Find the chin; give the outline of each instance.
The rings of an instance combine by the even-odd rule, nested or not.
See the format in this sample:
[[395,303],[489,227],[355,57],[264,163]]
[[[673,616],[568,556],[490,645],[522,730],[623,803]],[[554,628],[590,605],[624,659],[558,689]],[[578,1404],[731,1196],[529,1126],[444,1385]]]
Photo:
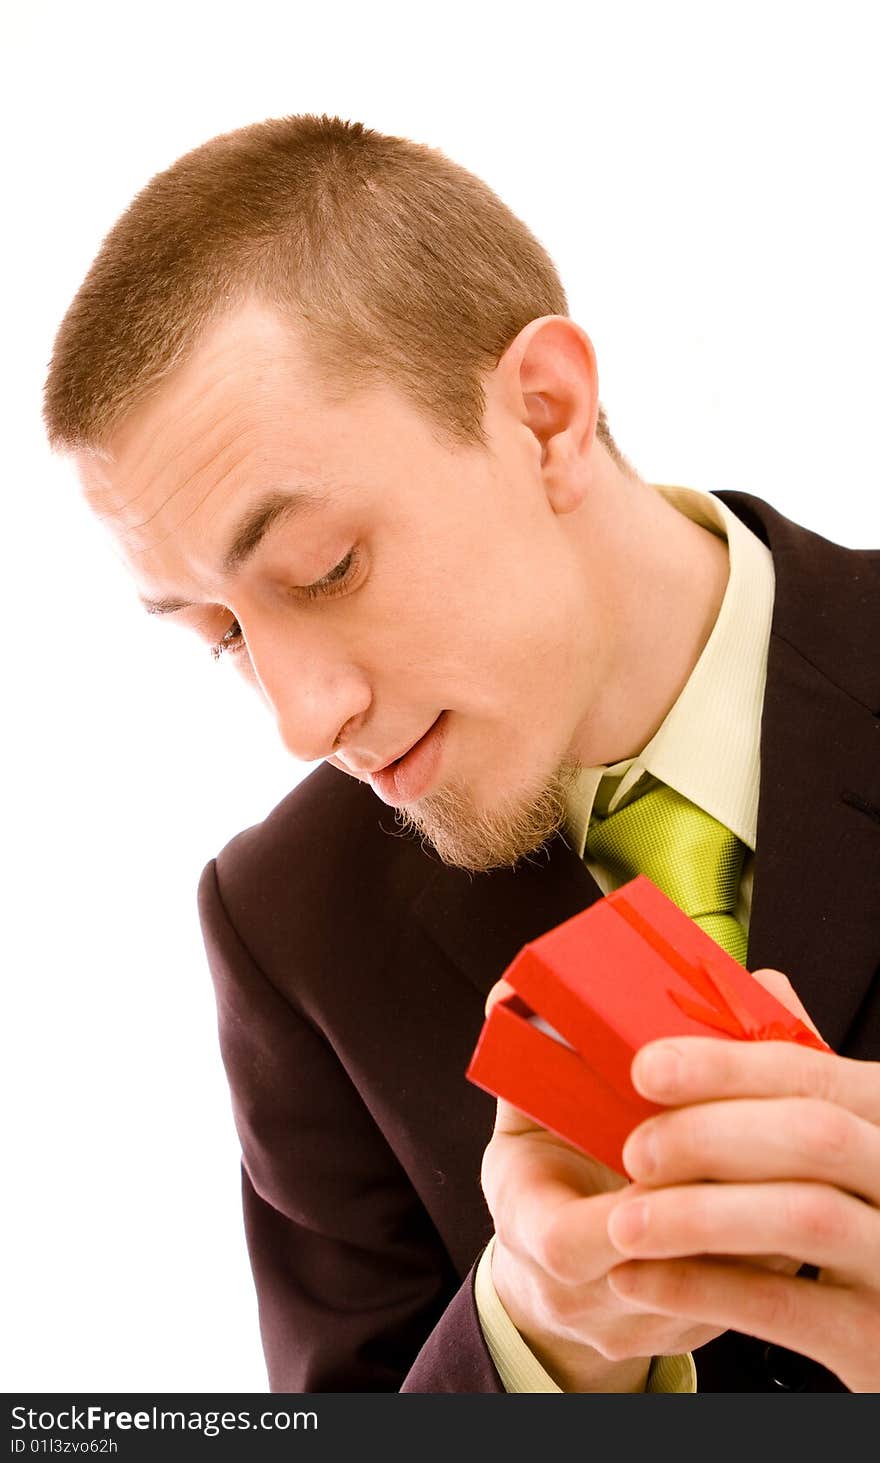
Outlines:
[[447,865],[474,872],[487,872],[493,869],[515,866],[521,859],[538,850],[564,825],[569,791],[578,773],[578,764],[567,757],[542,783],[518,795],[506,795],[490,805],[480,805],[467,783],[449,783],[396,812],[397,821],[404,830],[419,835]]

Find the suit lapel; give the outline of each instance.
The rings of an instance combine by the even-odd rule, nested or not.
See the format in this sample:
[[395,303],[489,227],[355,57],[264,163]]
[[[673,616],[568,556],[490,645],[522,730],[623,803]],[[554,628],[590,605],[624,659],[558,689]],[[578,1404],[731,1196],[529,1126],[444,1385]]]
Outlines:
[[880,641],[877,606],[861,555],[814,535],[747,495],[720,493],[720,497],[772,548],[776,585],[761,732],[761,769],[754,875],[747,964],[751,971],[769,966],[787,974],[824,1038],[837,1050],[843,1048],[876,973],[880,937],[880,720],[859,697],[872,695],[870,646]]
[[[865,588],[850,585],[859,556],[791,523],[759,500],[740,494],[717,494],[768,544],[775,557],[776,588],[761,733],[761,775],[748,959],[750,970],[770,966],[787,974],[827,1042],[841,1049],[877,969],[880,877],[880,722],[870,709],[820,667],[840,667],[840,645],[848,646],[849,663],[841,668],[865,695],[866,645],[880,641],[877,612]],[[559,834],[539,852],[513,869],[475,876],[440,865],[413,908],[435,942],[484,995],[524,944],[595,902],[602,891]],[[818,586],[828,590],[817,608]]]
[[786,642],[772,638],[761,736],[761,774],[748,965],[753,970],[769,966],[787,974],[824,1038],[840,1050],[874,976],[878,959],[878,911],[880,900],[880,798],[867,782],[878,761],[878,720],[825,679]]
[[584,865],[558,833],[535,855],[511,868],[478,875],[440,865],[412,909],[443,953],[460,969],[464,971],[484,997],[523,945],[602,898],[601,890]]

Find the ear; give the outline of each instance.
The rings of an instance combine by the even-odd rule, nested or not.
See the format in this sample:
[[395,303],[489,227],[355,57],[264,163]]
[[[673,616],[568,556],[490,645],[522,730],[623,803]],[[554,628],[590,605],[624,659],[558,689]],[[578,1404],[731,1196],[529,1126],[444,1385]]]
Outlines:
[[507,349],[496,367],[507,408],[528,428],[535,440],[546,491],[556,513],[570,512],[581,504],[590,480],[599,404],[596,358],[591,341],[582,328],[565,315],[540,317],[524,327]]

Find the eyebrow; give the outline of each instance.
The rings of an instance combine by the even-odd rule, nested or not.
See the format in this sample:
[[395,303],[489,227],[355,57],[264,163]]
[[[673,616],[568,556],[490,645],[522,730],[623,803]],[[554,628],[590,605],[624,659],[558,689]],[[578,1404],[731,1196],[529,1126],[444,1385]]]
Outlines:
[[[281,524],[320,506],[327,500],[323,495],[313,491],[302,490],[293,493],[274,492],[264,496],[245,513],[236,526],[221,562],[222,573],[229,576],[235,574],[252,556],[268,533]],[[172,597],[156,599],[141,597],[141,602],[149,615],[161,615],[174,613],[181,609],[195,607],[195,603]]]

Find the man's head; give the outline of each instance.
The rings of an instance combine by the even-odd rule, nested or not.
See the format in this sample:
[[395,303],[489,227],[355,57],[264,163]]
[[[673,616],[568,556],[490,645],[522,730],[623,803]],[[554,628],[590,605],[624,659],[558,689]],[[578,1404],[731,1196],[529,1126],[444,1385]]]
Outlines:
[[[623,565],[614,547],[614,512],[626,515],[622,484],[636,485],[603,423],[592,344],[566,314],[564,293],[541,246],[483,183],[430,149],[327,118],[300,117],[262,124],[213,140],[150,182],[111,232],[59,330],[46,390],[45,422],[53,446],[74,453],[89,503],[115,538],[146,602],[192,628],[235,663],[268,701],[289,751],[306,762],[322,758],[366,780],[449,861],[474,870],[511,862],[540,845],[561,822],[566,789],[579,762],[608,756]],[[380,770],[417,744],[403,766]]]
[[[378,378],[395,385],[453,441],[482,443],[483,378],[524,325],[542,315],[567,313],[566,297],[556,269],[537,239],[485,183],[435,149],[336,118],[296,115],[259,123],[211,139],[150,180],[111,229],[59,329],[45,393],[45,419],[50,442],[60,448],[95,446],[171,370],[191,353],[205,326],[245,299],[258,297],[298,323],[328,392],[338,396]],[[623,467],[600,407],[597,434]]]

